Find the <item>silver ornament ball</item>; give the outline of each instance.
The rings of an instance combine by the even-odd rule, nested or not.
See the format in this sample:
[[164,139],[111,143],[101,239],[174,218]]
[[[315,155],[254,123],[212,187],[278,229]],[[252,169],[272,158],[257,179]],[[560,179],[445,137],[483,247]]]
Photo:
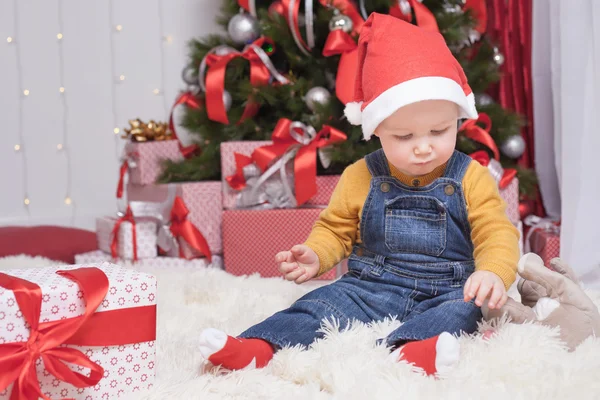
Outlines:
[[185,83],[189,85],[193,85],[198,83],[197,70],[191,66],[186,66],[182,71],[182,79]]
[[310,110],[314,112],[316,108],[315,106],[316,104],[325,105],[330,101],[331,96],[330,92],[326,89],[322,87],[312,87],[306,94],[304,100]]
[[484,93],[482,94],[475,95],[475,100],[477,105],[482,106],[486,106],[494,103],[494,101],[491,96],[488,95]]
[[525,142],[523,138],[519,135],[514,135],[507,139],[501,146],[501,150],[504,155],[512,159],[516,159],[522,156],[525,150]]
[[351,19],[347,16],[343,14],[338,14],[333,16],[329,23],[329,30],[332,31],[338,30],[342,30],[347,33],[351,32],[353,28],[353,23]]
[[260,36],[260,27],[256,18],[249,14],[245,13],[240,13],[231,18],[228,24],[228,33],[233,42],[240,45],[252,43],[255,40]]
[[218,56],[224,56],[236,51],[236,50],[228,46],[224,45],[220,45],[214,49],[214,54]]
[[224,90],[223,95],[223,103],[226,111],[228,111],[231,109],[232,103],[232,98],[230,93],[226,90]]
[[195,95],[198,95],[201,91],[201,89],[199,85],[197,84],[191,84],[189,85],[188,86],[188,91]]
[[462,12],[462,8],[460,5],[456,4],[454,4],[444,3],[443,6],[444,10],[446,13],[455,14]]
[[497,65],[501,65],[504,63],[505,59],[504,55],[501,53],[497,47],[494,47],[493,52],[494,50],[494,54],[493,58],[495,62]]

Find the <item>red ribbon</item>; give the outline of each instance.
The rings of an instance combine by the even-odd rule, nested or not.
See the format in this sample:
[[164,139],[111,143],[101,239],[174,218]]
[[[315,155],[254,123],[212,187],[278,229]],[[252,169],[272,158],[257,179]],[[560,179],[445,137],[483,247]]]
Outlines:
[[124,159],[121,165],[120,170],[118,185],[116,193],[116,198],[121,199],[123,195],[124,187],[124,178],[128,170],[128,162],[127,158],[125,159]]
[[[503,175],[500,180],[498,185],[500,189],[506,188],[515,177],[517,174],[517,170],[510,168],[506,169],[503,169]],[[471,158],[477,161],[482,165],[488,167],[490,162],[489,154],[486,151],[480,150],[470,154]]]
[[[340,101],[344,104],[352,101],[354,97],[354,88],[356,75],[358,67],[358,48],[355,40],[347,33],[340,29],[330,32],[322,52],[323,56],[327,57],[335,55],[341,55],[338,66],[336,77],[336,95]],[[365,22],[354,5],[346,0],[336,0],[333,5],[337,7],[353,21],[353,34],[359,34]],[[327,5],[327,0],[320,0],[323,5]]]
[[[223,100],[223,95],[225,88],[225,78],[226,68],[229,62],[235,58],[242,57],[250,62],[250,81],[253,86],[259,86],[268,84],[270,76],[270,72],[251,46],[247,46],[245,50],[241,53],[231,53],[224,55],[211,54],[207,56],[206,61],[208,68],[206,75],[206,106],[208,118],[214,121],[229,125],[229,121]],[[255,115],[258,110],[258,104],[249,99],[246,103],[240,122]],[[273,43],[270,39],[262,37],[252,43],[261,48],[265,42]]]
[[[310,143],[302,145],[290,134],[291,120],[282,118],[278,122],[272,134],[272,140],[273,144],[260,147],[255,149],[250,159],[264,172],[270,164],[283,155],[291,146],[301,146],[294,159],[295,193],[297,205],[302,205],[316,194],[317,190],[316,182],[317,156],[317,149],[341,142],[347,139],[346,135],[335,128],[325,125],[311,141]],[[247,158],[240,157],[235,160],[240,160],[241,164],[236,165],[237,173],[227,179],[230,185],[235,184],[242,188],[245,183],[243,175],[243,167],[249,163]]]
[[234,153],[236,168],[236,174],[226,177],[226,180],[232,189],[239,191],[242,190],[246,185],[246,183],[243,168],[248,165],[252,164],[253,161],[251,157],[238,153]]
[[478,22],[474,29],[481,34],[485,33],[487,29],[487,10],[485,0],[466,0],[462,10],[471,10],[472,14],[477,21]]
[[183,104],[190,108],[195,109],[199,109],[200,105],[197,100],[193,93],[189,92],[184,92],[178,97],[173,106],[170,114],[169,123],[169,128],[173,133],[173,135],[178,142],[180,151],[184,157],[184,158],[188,158],[196,154],[200,150],[198,146],[194,144],[187,146],[183,146],[180,140],[177,136],[173,115],[175,107],[179,105]]
[[[439,32],[439,29],[435,17],[431,11],[424,5],[417,0],[407,0],[411,7],[414,12],[416,20],[416,25],[428,30]],[[404,20],[408,22],[412,22],[412,14],[406,15],[403,13],[399,5],[396,4],[390,8],[389,14],[391,15]]]
[[[44,323],[40,323],[42,296],[41,288],[37,284],[0,272],[0,286],[13,292],[23,317],[30,327],[30,336],[26,342],[0,344],[0,392],[14,382],[10,400],[43,398],[45,400],[51,400],[42,393],[36,373],[36,360],[41,358],[47,371],[61,381],[69,383],[78,388],[94,386],[101,380],[104,374],[104,369],[77,349],[61,346],[67,344],[89,346],[120,345],[155,340],[156,326],[156,306],[152,306],[122,309],[94,314],[96,310],[103,300],[109,288],[109,282],[105,274],[99,268],[80,268],[56,273],[75,282],[84,294],[85,313],[78,317]],[[90,369],[90,375],[86,376],[72,370],[64,363],[69,363]]]
[[344,104],[352,101],[354,97],[354,92],[355,80],[358,67],[358,48],[354,39],[347,33],[342,30],[335,30],[329,33],[329,34],[322,52],[323,56],[328,57],[334,55],[341,54],[337,70],[336,81],[336,95],[340,101]]
[[242,8],[249,12],[250,12],[249,0],[238,0],[238,5]]
[[136,225],[134,217],[131,208],[128,206],[126,213],[116,221],[112,231],[111,248],[111,253],[113,258],[117,257],[118,238],[119,232],[120,227],[123,222],[127,222],[131,223],[132,235],[133,254],[134,254],[133,260],[137,262],[137,246],[136,229]]
[[[489,133],[491,126],[491,119],[487,114],[479,112],[478,119],[471,119],[464,122],[459,130],[464,132],[467,137],[488,147],[493,152],[495,160],[499,160],[500,156],[498,148],[495,142]],[[486,126],[483,128],[477,125],[477,121],[482,123]]]
[[[171,221],[170,230],[176,239],[182,238],[193,248],[200,252],[212,263],[212,255],[208,243],[202,234],[187,218],[189,211],[181,197],[177,196],[175,199],[171,212]],[[185,258],[183,253],[183,249],[179,245],[179,254],[181,258]]]

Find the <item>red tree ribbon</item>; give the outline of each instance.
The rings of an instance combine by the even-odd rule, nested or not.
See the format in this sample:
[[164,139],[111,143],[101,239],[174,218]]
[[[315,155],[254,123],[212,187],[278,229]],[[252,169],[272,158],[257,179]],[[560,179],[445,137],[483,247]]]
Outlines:
[[[247,46],[245,50],[241,53],[231,53],[224,55],[211,54],[207,56],[206,63],[208,67],[206,75],[206,107],[208,116],[211,120],[225,124],[229,124],[229,121],[223,100],[223,95],[225,88],[225,80],[226,68],[229,62],[235,58],[242,57],[249,61],[250,65],[250,81],[253,86],[259,86],[268,84],[270,76],[270,72],[251,46]],[[258,105],[250,99],[247,102],[242,116],[240,122],[255,115],[258,110]],[[271,42],[268,38],[261,37],[252,43],[261,48],[265,42]]]
[[111,234],[112,235],[111,244],[111,253],[113,258],[117,258],[117,252],[119,231],[120,227],[123,222],[128,222],[131,224],[132,234],[133,255],[134,254],[133,260],[137,262],[137,248],[136,225],[135,220],[132,211],[130,207],[128,206],[126,213],[116,221]]
[[336,95],[340,101],[344,104],[352,101],[354,97],[354,89],[356,74],[358,67],[358,48],[356,43],[349,34],[341,30],[335,30],[329,34],[323,50],[323,55],[327,57],[338,54],[341,54],[336,77]]
[[[36,360],[41,358],[47,371],[61,381],[69,383],[78,388],[94,386],[103,378],[104,371],[101,366],[93,362],[79,350],[61,346],[65,344],[71,344],[92,346],[101,345],[122,345],[145,341],[155,340],[156,326],[156,306],[123,309],[94,314],[96,310],[103,300],[109,288],[109,282],[105,274],[99,268],[81,268],[67,271],[57,271],[58,274],[75,282],[82,291],[85,308],[84,314],[78,317],[44,323],[40,323],[42,296],[41,288],[37,284],[0,272],[0,286],[13,292],[20,311],[30,327],[30,336],[26,342],[0,344],[0,392],[14,382],[10,400],[43,398],[45,400],[51,400],[42,393],[36,373]],[[64,363],[69,363],[90,369],[90,375],[86,376],[72,370]],[[121,322],[127,323],[125,327],[121,326]]]
[[178,142],[180,151],[184,157],[184,158],[188,158],[196,154],[200,150],[198,146],[194,144],[186,146],[183,145],[177,135],[175,127],[174,119],[173,115],[175,107],[179,105],[183,104],[190,108],[195,109],[199,109],[200,105],[197,100],[193,93],[189,92],[184,92],[178,97],[173,106],[171,110],[169,121],[169,128],[173,133],[173,135]]
[[[212,263],[212,255],[208,244],[205,238],[202,234],[187,218],[189,211],[181,197],[177,196],[175,199],[171,212],[171,222],[170,229],[175,238],[177,239],[181,237],[193,248],[200,252]],[[179,246],[179,253],[181,258],[184,258],[182,246]]]
[[250,12],[250,9],[249,0],[238,0],[238,2],[239,6],[249,12]]
[[[418,0],[407,0],[415,14],[416,21],[416,25],[428,30],[439,32],[439,29],[435,17],[431,11],[424,5]],[[402,12],[400,5],[395,5],[390,8],[390,15],[400,18],[408,22],[412,22],[412,14],[406,15]]]
[[[500,156],[498,148],[495,142],[489,133],[491,126],[491,119],[486,113],[479,113],[478,119],[472,119],[465,121],[459,130],[464,132],[467,137],[488,147],[493,152],[495,160],[499,160]],[[486,126],[483,128],[477,125],[477,121],[482,123]]]
[[463,10],[471,10],[474,17],[478,22],[474,29],[481,34],[485,33],[487,29],[487,10],[485,0],[465,0]]
[[[293,26],[289,28],[294,30],[297,37],[305,49],[310,51],[310,49],[306,43],[303,39],[299,27],[299,19],[298,21],[299,14],[300,0],[294,1],[294,7],[292,11],[293,15]],[[281,0],[285,13],[284,17],[288,20],[289,15],[290,11],[290,0]]]
[[[510,168],[506,168],[508,169],[503,169],[503,174],[498,184],[499,188],[502,189],[506,188],[515,177],[517,174],[517,170]],[[480,150],[470,154],[471,158],[479,162],[480,164],[489,168],[490,160],[489,154],[486,151]]]
[[[291,146],[301,146],[294,160],[295,188],[295,193],[297,205],[302,205],[317,193],[316,183],[317,153],[319,148],[325,147],[346,140],[346,135],[340,131],[329,126],[325,125],[311,141],[307,144],[299,143],[291,134],[290,130],[292,121],[288,119],[282,118],[278,122],[272,134],[272,138],[273,144],[260,147],[254,150],[251,159],[262,171],[266,170],[272,162],[283,155]],[[240,179],[240,176],[236,174],[235,179]],[[238,170],[244,167],[237,166]],[[241,176],[243,180],[243,173]]]

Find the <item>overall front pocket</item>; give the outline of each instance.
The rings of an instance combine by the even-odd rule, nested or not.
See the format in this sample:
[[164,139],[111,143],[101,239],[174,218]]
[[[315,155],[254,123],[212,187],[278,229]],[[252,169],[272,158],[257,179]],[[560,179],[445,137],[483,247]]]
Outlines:
[[447,213],[444,204],[435,197],[425,196],[401,196],[386,202],[385,211],[385,244],[390,251],[400,253],[416,253],[434,256],[440,256],[445,249],[446,245]]

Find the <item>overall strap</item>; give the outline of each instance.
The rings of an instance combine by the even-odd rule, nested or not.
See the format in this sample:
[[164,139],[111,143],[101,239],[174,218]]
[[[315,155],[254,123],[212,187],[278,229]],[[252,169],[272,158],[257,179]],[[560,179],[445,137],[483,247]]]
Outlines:
[[456,150],[454,150],[453,154],[448,162],[444,175],[446,177],[453,179],[457,181],[462,182],[465,173],[469,165],[473,160],[472,158],[465,154]]
[[367,165],[372,177],[386,176],[390,176],[390,174],[388,162],[382,149],[379,149],[367,155],[365,158]]

